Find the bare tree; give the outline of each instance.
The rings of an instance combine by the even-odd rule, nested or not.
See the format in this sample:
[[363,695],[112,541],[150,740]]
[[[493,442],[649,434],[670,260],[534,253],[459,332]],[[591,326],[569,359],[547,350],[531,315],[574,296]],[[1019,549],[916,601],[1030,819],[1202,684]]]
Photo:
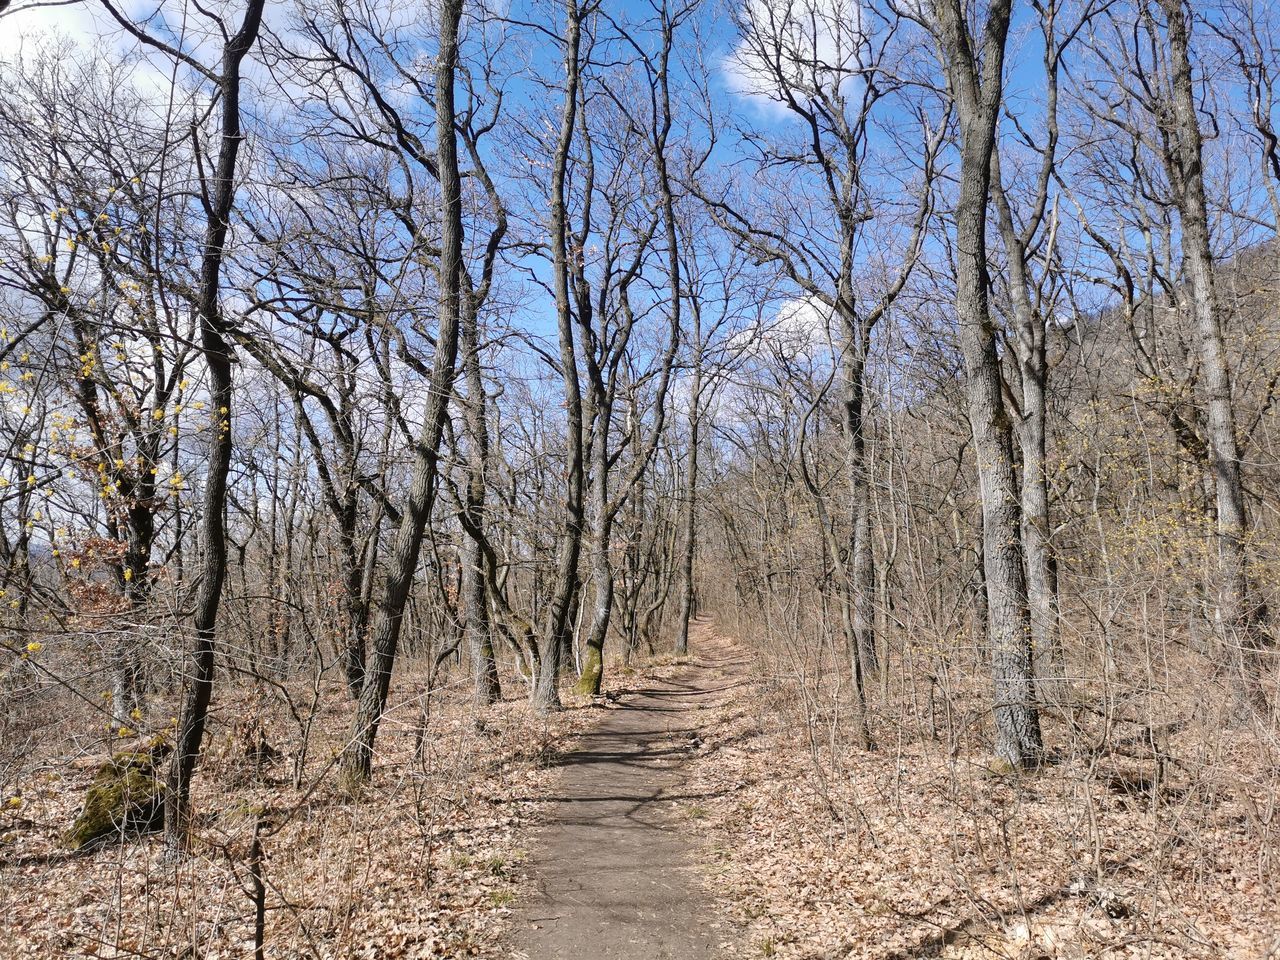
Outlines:
[[219,17],[213,17],[224,41],[220,65],[214,70],[148,33],[113,6],[110,0],[101,0],[112,17],[131,35],[189,68],[213,87],[221,104],[216,133],[218,140],[211,176],[202,182],[207,222],[193,306],[200,322],[200,350],[209,374],[210,419],[208,461],[203,497],[201,574],[196,599],[194,622],[196,637],[184,701],[178,720],[178,739],[168,774],[165,815],[166,844],[173,855],[187,846],[190,828],[190,789],[201,746],[213,688],[216,657],[217,618],[227,568],[226,531],[227,482],[232,450],[232,355],[228,324],[221,302],[222,271],[238,181],[237,162],[243,140],[240,93],[243,62],[257,41],[266,0],[249,0],[233,34]]
[[956,314],[965,361],[968,402],[982,502],[985,576],[988,612],[988,634],[994,683],[995,750],[999,758],[1015,768],[1033,767],[1041,761],[1042,745],[1039,717],[1034,698],[1029,615],[1017,484],[1014,473],[1012,425],[1005,403],[996,333],[989,308],[986,230],[996,129],[1003,97],[1004,60],[1012,0],[996,0],[987,8],[978,33],[971,30],[962,0],[935,0],[932,7],[936,19],[939,51],[955,106],[960,136],[959,190],[954,211],[957,265]]
[[427,387],[427,407],[422,430],[416,446],[413,477],[390,560],[390,568],[371,634],[371,658],[342,764],[342,777],[349,787],[358,786],[369,778],[378,726],[385,710],[403,617],[418,562],[423,535],[437,495],[438,459],[455,373],[461,311],[463,242],[461,179],[457,151],[455,86],[462,10],[461,0],[441,0],[439,47],[435,66],[436,170],[441,192],[441,227],[437,347]]

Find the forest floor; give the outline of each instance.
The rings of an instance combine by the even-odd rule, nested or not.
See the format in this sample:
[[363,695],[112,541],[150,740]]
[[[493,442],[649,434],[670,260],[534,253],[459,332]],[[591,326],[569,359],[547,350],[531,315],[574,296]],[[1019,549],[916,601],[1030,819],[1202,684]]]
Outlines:
[[[87,853],[69,853],[62,839],[98,763],[124,745],[89,712],[79,718],[62,702],[47,705],[65,724],[29,723],[0,763],[0,956],[229,960],[254,954],[254,907],[250,855],[255,830],[263,840],[263,956],[280,960],[331,960],[486,957],[495,960],[750,960],[766,956],[799,960],[1083,960],[1087,958],[1280,960],[1280,873],[1274,859],[1280,816],[1265,754],[1245,737],[1191,722],[1161,745],[1163,771],[1137,756],[1070,750],[1062,722],[1046,718],[1054,762],[1031,775],[1000,775],[978,749],[947,733],[947,717],[893,706],[873,719],[879,750],[857,748],[847,707],[813,700],[804,670],[751,651],[706,620],[691,635],[692,656],[610,669],[602,698],[566,697],[566,711],[539,719],[517,686],[476,725],[465,676],[441,689],[409,671],[397,679],[370,787],[356,799],[337,791],[331,768],[352,709],[340,688],[292,691],[289,705],[268,691],[224,690],[196,787],[196,854],[177,864],[165,863],[158,837],[128,839]],[[246,718],[277,747],[281,759],[266,767],[247,762],[242,747]],[[961,734],[982,722],[984,690],[975,679],[973,706],[955,714]]]
[[[725,958],[777,957],[798,960],[1122,960],[1280,960],[1280,871],[1276,865],[1280,804],[1268,740],[1202,720],[1189,721],[1159,741],[1157,759],[1112,734],[1112,749],[1089,746],[1106,740],[1105,732],[1071,726],[1057,710],[1043,713],[1049,761],[1042,769],[1024,774],[1001,773],[983,749],[949,743],[941,717],[930,735],[931,710],[913,720],[907,704],[895,703],[872,719],[878,748],[870,752],[857,746],[853,711],[814,699],[803,662],[752,656],[749,670],[718,704],[701,716],[702,744],[686,770],[686,800],[677,811],[701,852],[701,876],[717,907],[713,914],[739,931]],[[741,647],[706,624],[694,648],[701,657],[732,657]],[[973,729],[983,716],[983,685],[975,677],[970,705],[957,695],[959,730]],[[1071,695],[1086,706],[1091,692],[1081,687]]]

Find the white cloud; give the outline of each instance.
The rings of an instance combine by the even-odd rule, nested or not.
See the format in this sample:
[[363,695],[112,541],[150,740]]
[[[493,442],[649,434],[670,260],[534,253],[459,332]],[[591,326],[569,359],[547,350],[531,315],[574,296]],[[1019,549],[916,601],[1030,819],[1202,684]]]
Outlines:
[[21,55],[32,53],[34,47],[53,34],[75,39],[96,36],[99,30],[94,18],[98,7],[79,3],[68,5],[30,8],[23,0],[16,0],[15,5],[0,16],[0,61],[14,61]]
[[833,330],[832,309],[814,298],[793,298],[781,303],[771,321],[757,323],[733,336],[728,352],[734,356],[767,363],[772,358],[815,360],[820,354],[831,354],[837,332]]
[[730,90],[762,104],[781,105],[789,95],[803,103],[820,95],[835,96],[854,75],[860,62],[860,50],[866,41],[859,0],[746,0],[738,15],[739,42],[722,65]]

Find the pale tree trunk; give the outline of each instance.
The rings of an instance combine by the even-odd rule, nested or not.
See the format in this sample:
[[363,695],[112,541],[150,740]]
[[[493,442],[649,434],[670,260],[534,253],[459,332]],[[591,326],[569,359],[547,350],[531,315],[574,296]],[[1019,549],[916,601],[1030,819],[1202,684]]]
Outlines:
[[1263,682],[1266,649],[1271,645],[1264,601],[1253,591],[1248,572],[1250,532],[1243,491],[1230,376],[1212,258],[1202,159],[1202,138],[1197,119],[1185,12],[1181,0],[1159,0],[1166,15],[1170,62],[1173,124],[1169,171],[1180,215],[1183,264],[1187,277],[1205,401],[1205,437],[1215,500],[1219,570],[1218,602],[1224,670],[1230,675],[1231,688],[1242,711],[1266,711],[1268,704]]
[[[1046,467],[1046,425],[1044,367],[1039,365],[1037,377],[1023,384],[1023,418],[1019,434],[1022,456],[1021,498],[1022,524],[1027,570],[1027,583],[1032,643],[1039,686],[1048,699],[1060,699],[1047,683],[1059,683],[1065,677],[1060,637],[1056,555],[1051,538],[1051,526]],[[1041,365],[1044,348],[1042,341],[1038,346]]]
[[[996,210],[996,222],[1008,259],[1010,297],[1014,326],[1011,339],[1020,388],[1021,416],[1017,432],[1022,462],[1020,501],[1034,665],[1041,697],[1058,700],[1065,674],[1060,636],[1056,554],[1053,546],[1046,461],[1047,425],[1046,397],[1049,371],[1046,348],[1048,315],[1032,298],[1040,291],[1030,273],[1030,250],[1047,217],[1049,188],[1055,174],[1058,131],[1058,75],[1062,48],[1056,32],[1057,2],[1053,0],[1037,7],[1044,43],[1046,140],[1041,151],[1039,171],[1025,221],[1019,229],[1004,188],[998,144],[993,146],[991,191]],[[1054,204],[1044,240],[1044,272],[1050,271],[1055,245],[1058,210]]]
[[[1037,220],[1031,221],[1021,233],[1016,227],[1001,177],[998,146],[992,153],[992,195],[997,213],[996,222],[1008,257],[1009,291],[1014,327],[1012,341],[1020,388],[1021,416],[1017,435],[1021,451],[1020,504],[1032,646],[1037,685],[1043,700],[1059,699],[1058,685],[1064,674],[1059,629],[1056,558],[1051,538],[1051,524],[1046,465],[1048,368],[1046,350],[1046,319],[1031,301],[1032,280],[1028,271],[1028,248]],[[1051,119],[1035,219],[1042,218],[1056,139],[1056,120]],[[1052,72],[1048,90],[1051,118],[1056,106],[1056,76]],[[1048,244],[1051,256],[1053,226]]]
[[603,650],[612,614],[614,599],[613,571],[609,556],[612,536],[613,518],[609,503],[608,480],[609,467],[608,444],[608,423],[611,416],[611,405],[606,401],[593,405],[597,409],[595,436],[592,452],[591,510],[595,529],[595,550],[592,556],[591,569],[594,591],[592,611],[577,691],[589,695],[599,695],[603,676]]
[[441,192],[441,250],[439,274],[439,324],[425,419],[417,447],[410,490],[393,548],[384,592],[371,631],[371,655],[347,746],[341,760],[341,779],[349,790],[369,780],[378,726],[385,709],[403,618],[418,562],[422,540],[436,498],[439,450],[452,387],[458,346],[463,242],[461,182],[456,148],[454,80],[458,57],[458,31],[462,7],[462,0],[440,0],[440,35],[435,82],[438,174]]
[[468,527],[462,545],[462,582],[461,597],[465,622],[465,637],[472,664],[474,705],[480,710],[502,698],[494,651],[486,593],[487,576],[481,539],[484,535],[489,445],[485,389],[482,375],[479,345],[478,317],[473,304],[468,303],[463,312],[461,331],[464,371],[467,385],[466,422],[468,449],[467,453],[468,475],[464,508]]
[[1040,761],[1043,750],[1038,712],[1034,699],[1030,631],[1018,493],[1013,462],[1013,432],[1002,394],[1002,380],[995,329],[989,312],[986,231],[991,161],[1001,100],[1003,64],[1012,0],[994,0],[987,10],[978,60],[978,38],[971,34],[960,0],[935,0],[934,6],[941,28],[940,42],[961,131],[959,189],[955,212],[957,273],[956,314],[966,371],[966,387],[983,514],[984,569],[988,611],[987,635],[991,654],[996,756],[1014,768],[1032,767]]

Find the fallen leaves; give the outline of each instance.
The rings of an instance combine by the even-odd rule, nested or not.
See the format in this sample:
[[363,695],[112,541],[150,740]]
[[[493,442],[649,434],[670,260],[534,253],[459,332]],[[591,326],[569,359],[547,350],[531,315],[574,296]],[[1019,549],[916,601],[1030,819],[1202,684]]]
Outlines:
[[[9,920],[0,932],[0,957],[69,956],[242,958],[253,954],[253,914],[247,860],[255,825],[262,817],[266,895],[266,955],[277,958],[428,958],[496,956],[504,925],[527,880],[523,831],[550,772],[542,761],[591,720],[587,711],[568,711],[549,720],[535,717],[522,700],[495,704],[478,732],[465,690],[435,692],[425,733],[420,737],[422,685],[405,676],[381,737],[373,781],[357,802],[340,795],[325,770],[346,729],[348,702],[336,686],[318,716],[303,790],[293,790],[284,770],[247,775],[226,751],[210,753],[197,779],[194,801],[199,815],[195,856],[176,864],[165,863],[159,838],[145,838],[75,857],[61,849],[58,837],[73,818],[94,765],[70,757],[44,759],[45,775],[31,777],[23,792],[25,825],[2,847],[0,905]],[[292,754],[288,723],[274,722],[269,707],[254,701],[280,750]],[[226,715],[242,715],[232,700]],[[227,736],[211,730],[212,744]]]
[[[704,877],[724,913],[745,929],[734,957],[907,959],[928,956],[965,960],[1052,958],[1264,958],[1274,949],[1280,924],[1280,883],[1264,865],[1272,854],[1264,834],[1250,827],[1248,812],[1257,799],[1203,789],[1251,767],[1249,751],[1221,754],[1202,779],[1169,785],[1156,805],[1148,792],[1111,788],[1106,774],[1073,757],[1029,777],[993,777],[980,762],[923,737],[886,737],[876,753],[847,749],[810,736],[793,687],[759,670],[715,708],[703,732],[706,748],[694,757],[690,792],[698,793],[697,828],[705,838]],[[741,648],[708,633],[698,647],[722,658]]]

